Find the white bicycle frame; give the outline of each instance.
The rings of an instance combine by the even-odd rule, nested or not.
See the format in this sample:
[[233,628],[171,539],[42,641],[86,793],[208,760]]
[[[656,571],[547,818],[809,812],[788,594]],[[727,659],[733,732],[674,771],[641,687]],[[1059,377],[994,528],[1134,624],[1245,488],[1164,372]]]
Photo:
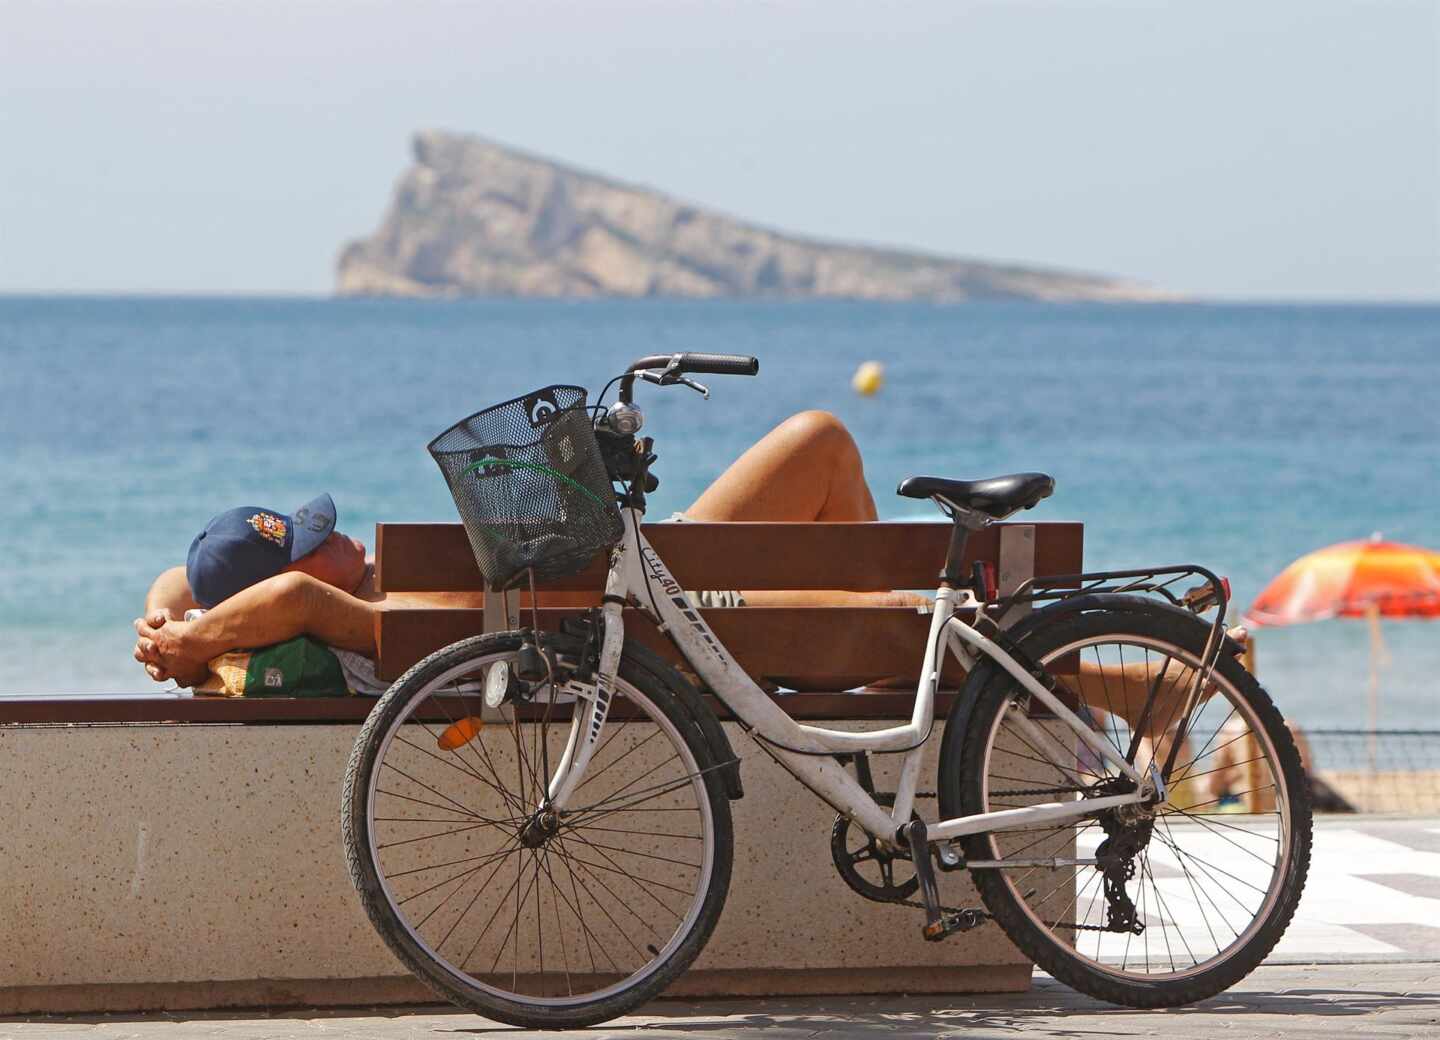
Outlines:
[[[1076,738],[1138,786],[1131,793],[1028,806],[927,823],[927,838],[933,843],[987,831],[1021,829],[1094,814],[1097,810],[1145,801],[1163,789],[1154,768],[1144,776],[999,646],[955,615],[954,591],[943,586],[937,591],[911,718],[908,724],[867,732],[848,732],[797,723],[748,676],[711,630],[640,530],[640,511],[624,509],[624,536],[612,557],[603,609],[605,626],[594,695],[584,698],[588,712],[577,703],[576,721],[549,788],[551,807],[561,811],[581,780],[605,725],[624,640],[623,603],[637,604],[671,638],[690,665],[735,716],[749,726],[761,747],[808,788],[874,837],[889,842],[911,818],[924,746],[931,732],[944,652],[954,653],[968,672],[984,656],[995,661],[1074,733]],[[904,752],[893,808],[882,807],[833,756],[856,752]],[[1052,734],[1020,711],[1011,720],[1032,741],[1062,762],[1073,753],[1064,751]]]

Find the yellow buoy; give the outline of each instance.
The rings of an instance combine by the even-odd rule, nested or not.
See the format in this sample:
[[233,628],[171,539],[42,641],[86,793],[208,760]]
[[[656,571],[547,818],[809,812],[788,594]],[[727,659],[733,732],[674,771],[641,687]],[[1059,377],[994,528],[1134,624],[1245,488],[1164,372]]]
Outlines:
[[443,750],[456,751],[477,737],[485,723],[480,717],[466,716],[446,728],[437,739],[437,746]]
[[852,388],[859,394],[863,396],[871,396],[880,390],[884,381],[884,366],[878,361],[866,361],[858,367],[852,379]]

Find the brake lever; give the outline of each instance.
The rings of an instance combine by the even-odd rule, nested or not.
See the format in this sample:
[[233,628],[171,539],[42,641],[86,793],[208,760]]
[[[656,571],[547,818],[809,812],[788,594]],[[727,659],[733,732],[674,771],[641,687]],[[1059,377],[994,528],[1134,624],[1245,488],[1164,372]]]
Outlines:
[[657,374],[650,370],[642,370],[635,372],[636,376],[647,382],[660,386],[683,385],[701,394],[703,398],[708,399],[710,392],[706,386],[668,369],[663,374]]

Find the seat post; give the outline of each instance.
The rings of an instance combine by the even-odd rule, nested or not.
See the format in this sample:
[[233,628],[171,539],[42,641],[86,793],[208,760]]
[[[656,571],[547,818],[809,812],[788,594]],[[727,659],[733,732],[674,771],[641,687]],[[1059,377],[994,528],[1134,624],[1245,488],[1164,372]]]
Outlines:
[[952,525],[952,531],[946,558],[940,577],[943,584],[951,588],[960,588],[966,580],[962,570],[964,554],[970,531],[957,520]]
[[952,532],[945,562],[940,577],[942,584],[953,589],[966,586],[970,578],[963,570],[966,545],[971,532],[982,529],[992,522],[991,518],[980,513],[966,509],[937,496],[936,501],[952,520]]

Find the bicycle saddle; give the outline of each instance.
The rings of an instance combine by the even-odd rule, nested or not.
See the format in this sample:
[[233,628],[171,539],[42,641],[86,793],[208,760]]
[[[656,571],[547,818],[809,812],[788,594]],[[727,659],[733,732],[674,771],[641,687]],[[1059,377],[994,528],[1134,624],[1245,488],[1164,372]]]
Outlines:
[[919,499],[938,497],[967,509],[1000,519],[1022,508],[1029,509],[1053,493],[1055,479],[1045,474],[1032,472],[1006,475],[972,481],[966,481],[924,476],[908,477],[897,488],[898,495]]

